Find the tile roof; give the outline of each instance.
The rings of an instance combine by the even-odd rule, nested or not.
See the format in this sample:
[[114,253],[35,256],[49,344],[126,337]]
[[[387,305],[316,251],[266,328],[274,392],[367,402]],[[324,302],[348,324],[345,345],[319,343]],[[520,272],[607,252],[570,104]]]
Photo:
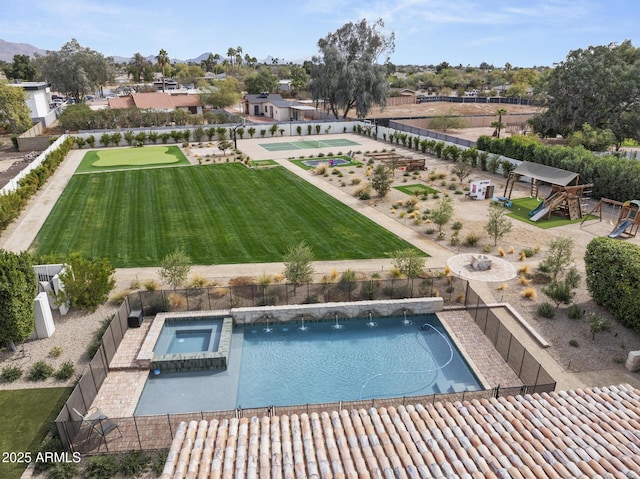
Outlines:
[[134,106],[143,109],[166,109],[168,110],[182,107],[199,106],[203,106],[197,95],[171,95],[167,93],[159,92],[146,92],[144,93],[135,93],[130,96],[113,98],[109,99],[108,103],[110,108],[130,108]]
[[239,477],[282,478],[306,477],[367,478],[553,478],[637,478],[640,473],[640,391],[628,385],[457,402],[409,405],[396,407],[344,410],[310,414],[271,416],[218,420],[182,422],[176,431],[161,478]]

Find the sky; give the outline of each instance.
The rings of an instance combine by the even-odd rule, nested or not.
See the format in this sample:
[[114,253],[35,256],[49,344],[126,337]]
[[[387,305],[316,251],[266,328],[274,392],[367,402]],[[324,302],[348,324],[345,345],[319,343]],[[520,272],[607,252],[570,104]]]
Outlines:
[[229,47],[241,47],[243,52],[261,61],[270,56],[289,61],[300,62],[318,53],[316,41],[345,24],[365,18],[372,23],[380,17],[384,22],[384,33],[395,35],[395,51],[390,54],[390,61],[395,64],[436,65],[444,61],[452,65],[478,66],[483,62],[499,67],[508,63],[516,67],[550,66],[565,59],[570,50],[631,40],[637,48],[638,22],[640,18],[640,3],[636,0],[400,0],[281,0],[277,2],[246,0],[237,3],[217,0],[191,0],[186,3],[174,0],[2,0],[0,7],[0,39],[11,42],[28,43],[45,50],[58,50],[74,37],[81,45],[111,56],[131,57],[138,52],[145,56],[155,55],[164,48],[171,58],[183,60],[197,57],[204,52],[218,53],[224,57]]

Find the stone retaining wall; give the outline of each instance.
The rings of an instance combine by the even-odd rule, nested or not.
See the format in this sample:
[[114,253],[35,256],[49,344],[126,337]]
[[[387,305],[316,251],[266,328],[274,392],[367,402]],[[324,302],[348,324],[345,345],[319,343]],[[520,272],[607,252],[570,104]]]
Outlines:
[[310,320],[333,318],[337,315],[340,318],[365,317],[370,314],[375,317],[396,316],[422,314],[430,314],[442,311],[443,307],[443,299],[439,297],[431,297],[427,298],[413,298],[393,300],[375,301],[342,302],[315,304],[287,305],[280,306],[235,308],[230,311],[237,324],[245,324],[269,320],[283,322],[303,319]]

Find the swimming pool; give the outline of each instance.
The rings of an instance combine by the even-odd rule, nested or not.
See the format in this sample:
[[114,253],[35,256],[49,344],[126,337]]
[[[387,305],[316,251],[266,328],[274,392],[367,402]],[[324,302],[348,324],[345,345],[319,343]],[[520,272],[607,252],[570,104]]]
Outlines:
[[136,409],[138,415],[215,410],[355,400],[377,398],[425,395],[476,390],[482,387],[435,315],[406,318],[367,318],[306,323],[306,330],[300,330],[301,323],[258,324],[234,327],[229,361],[226,371],[201,371],[193,373],[170,373],[150,376]]

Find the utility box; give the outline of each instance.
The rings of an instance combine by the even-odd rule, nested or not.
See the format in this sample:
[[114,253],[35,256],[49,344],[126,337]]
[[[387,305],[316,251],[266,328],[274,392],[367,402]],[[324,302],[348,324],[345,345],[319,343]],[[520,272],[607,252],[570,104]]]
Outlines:
[[41,339],[51,337],[55,330],[51,309],[49,305],[48,294],[45,292],[41,292],[36,297],[34,303],[35,325],[36,338]]
[[139,328],[141,325],[144,319],[142,310],[133,310],[129,313],[128,318],[128,327],[131,328]]
[[490,180],[478,180],[470,183],[470,189],[466,196],[476,200],[483,200],[487,198],[491,198],[493,194],[493,188],[490,184]]

